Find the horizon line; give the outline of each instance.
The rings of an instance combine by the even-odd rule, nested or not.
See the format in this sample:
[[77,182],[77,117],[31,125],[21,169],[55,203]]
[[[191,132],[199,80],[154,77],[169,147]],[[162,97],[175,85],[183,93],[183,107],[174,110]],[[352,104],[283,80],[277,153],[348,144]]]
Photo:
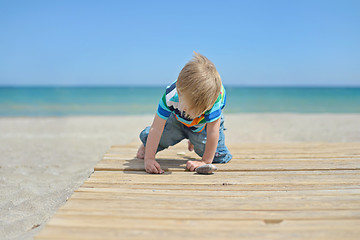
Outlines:
[[[81,85],[83,84],[75,85],[58,85],[36,84],[31,85],[29,84],[21,84],[23,85],[13,84],[14,85],[7,84],[1,85],[0,83],[0,88],[108,88],[112,87],[121,88],[163,88],[168,86],[166,85],[156,84],[152,85],[144,84],[143,85],[137,84],[107,84],[100,85],[94,84],[90,85]],[[226,84],[224,88],[360,88],[360,85],[257,85],[235,84]]]

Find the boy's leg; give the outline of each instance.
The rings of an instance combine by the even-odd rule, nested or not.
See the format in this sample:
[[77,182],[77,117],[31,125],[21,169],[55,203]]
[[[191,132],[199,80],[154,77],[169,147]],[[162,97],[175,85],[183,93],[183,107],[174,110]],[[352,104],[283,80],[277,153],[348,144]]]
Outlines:
[[[221,122],[219,132],[219,137],[218,144],[214,158],[212,163],[225,163],[229,162],[232,158],[232,156],[225,144],[224,125],[224,120],[222,116],[221,118]],[[200,133],[195,133],[188,129],[188,133],[190,141],[194,146],[194,149],[197,154],[201,157],[202,157],[205,151],[206,139],[207,134],[205,129]]]
[[[166,123],[161,137],[157,151],[158,152],[163,150],[178,143],[185,138],[185,134],[183,125],[178,121],[177,121],[175,117],[172,113],[166,122]],[[140,139],[145,147],[146,147],[146,143],[148,136],[150,128],[151,127],[146,127],[140,134]]]

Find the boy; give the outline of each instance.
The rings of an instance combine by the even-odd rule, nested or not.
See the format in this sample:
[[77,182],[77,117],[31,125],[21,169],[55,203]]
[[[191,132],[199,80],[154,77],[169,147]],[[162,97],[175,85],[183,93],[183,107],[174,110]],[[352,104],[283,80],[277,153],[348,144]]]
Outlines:
[[140,137],[143,144],[139,148],[137,154],[137,158],[144,159],[145,172],[159,174],[164,172],[155,158],[157,152],[174,145],[184,139],[189,139],[188,144],[189,151],[195,150],[198,155],[202,157],[201,161],[188,161],[186,167],[189,171],[195,171],[197,168],[206,164],[217,163],[226,163],[230,161],[232,157],[225,143],[222,109],[224,108],[226,101],[226,94],[219,75],[213,63],[204,56],[195,52],[194,58],[186,64],[179,74],[178,78],[172,85],[168,86],[159,104],[158,109],[151,127],[147,127],[141,132]]

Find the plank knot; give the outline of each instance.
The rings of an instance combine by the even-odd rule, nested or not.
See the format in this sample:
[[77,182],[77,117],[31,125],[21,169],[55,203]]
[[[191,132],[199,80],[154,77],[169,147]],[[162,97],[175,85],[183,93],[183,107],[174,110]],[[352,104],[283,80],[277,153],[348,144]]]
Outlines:
[[264,222],[266,224],[279,224],[285,220],[279,219],[265,219]]

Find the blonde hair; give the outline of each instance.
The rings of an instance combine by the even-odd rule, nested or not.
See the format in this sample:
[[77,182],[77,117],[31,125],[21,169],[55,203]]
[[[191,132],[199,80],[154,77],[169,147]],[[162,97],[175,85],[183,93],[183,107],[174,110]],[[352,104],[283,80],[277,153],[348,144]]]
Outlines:
[[189,107],[194,115],[198,116],[213,106],[219,95],[221,90],[221,78],[214,65],[211,61],[204,56],[198,53],[194,52],[194,57],[183,68],[179,74],[176,85],[178,94],[182,96],[188,100]]

